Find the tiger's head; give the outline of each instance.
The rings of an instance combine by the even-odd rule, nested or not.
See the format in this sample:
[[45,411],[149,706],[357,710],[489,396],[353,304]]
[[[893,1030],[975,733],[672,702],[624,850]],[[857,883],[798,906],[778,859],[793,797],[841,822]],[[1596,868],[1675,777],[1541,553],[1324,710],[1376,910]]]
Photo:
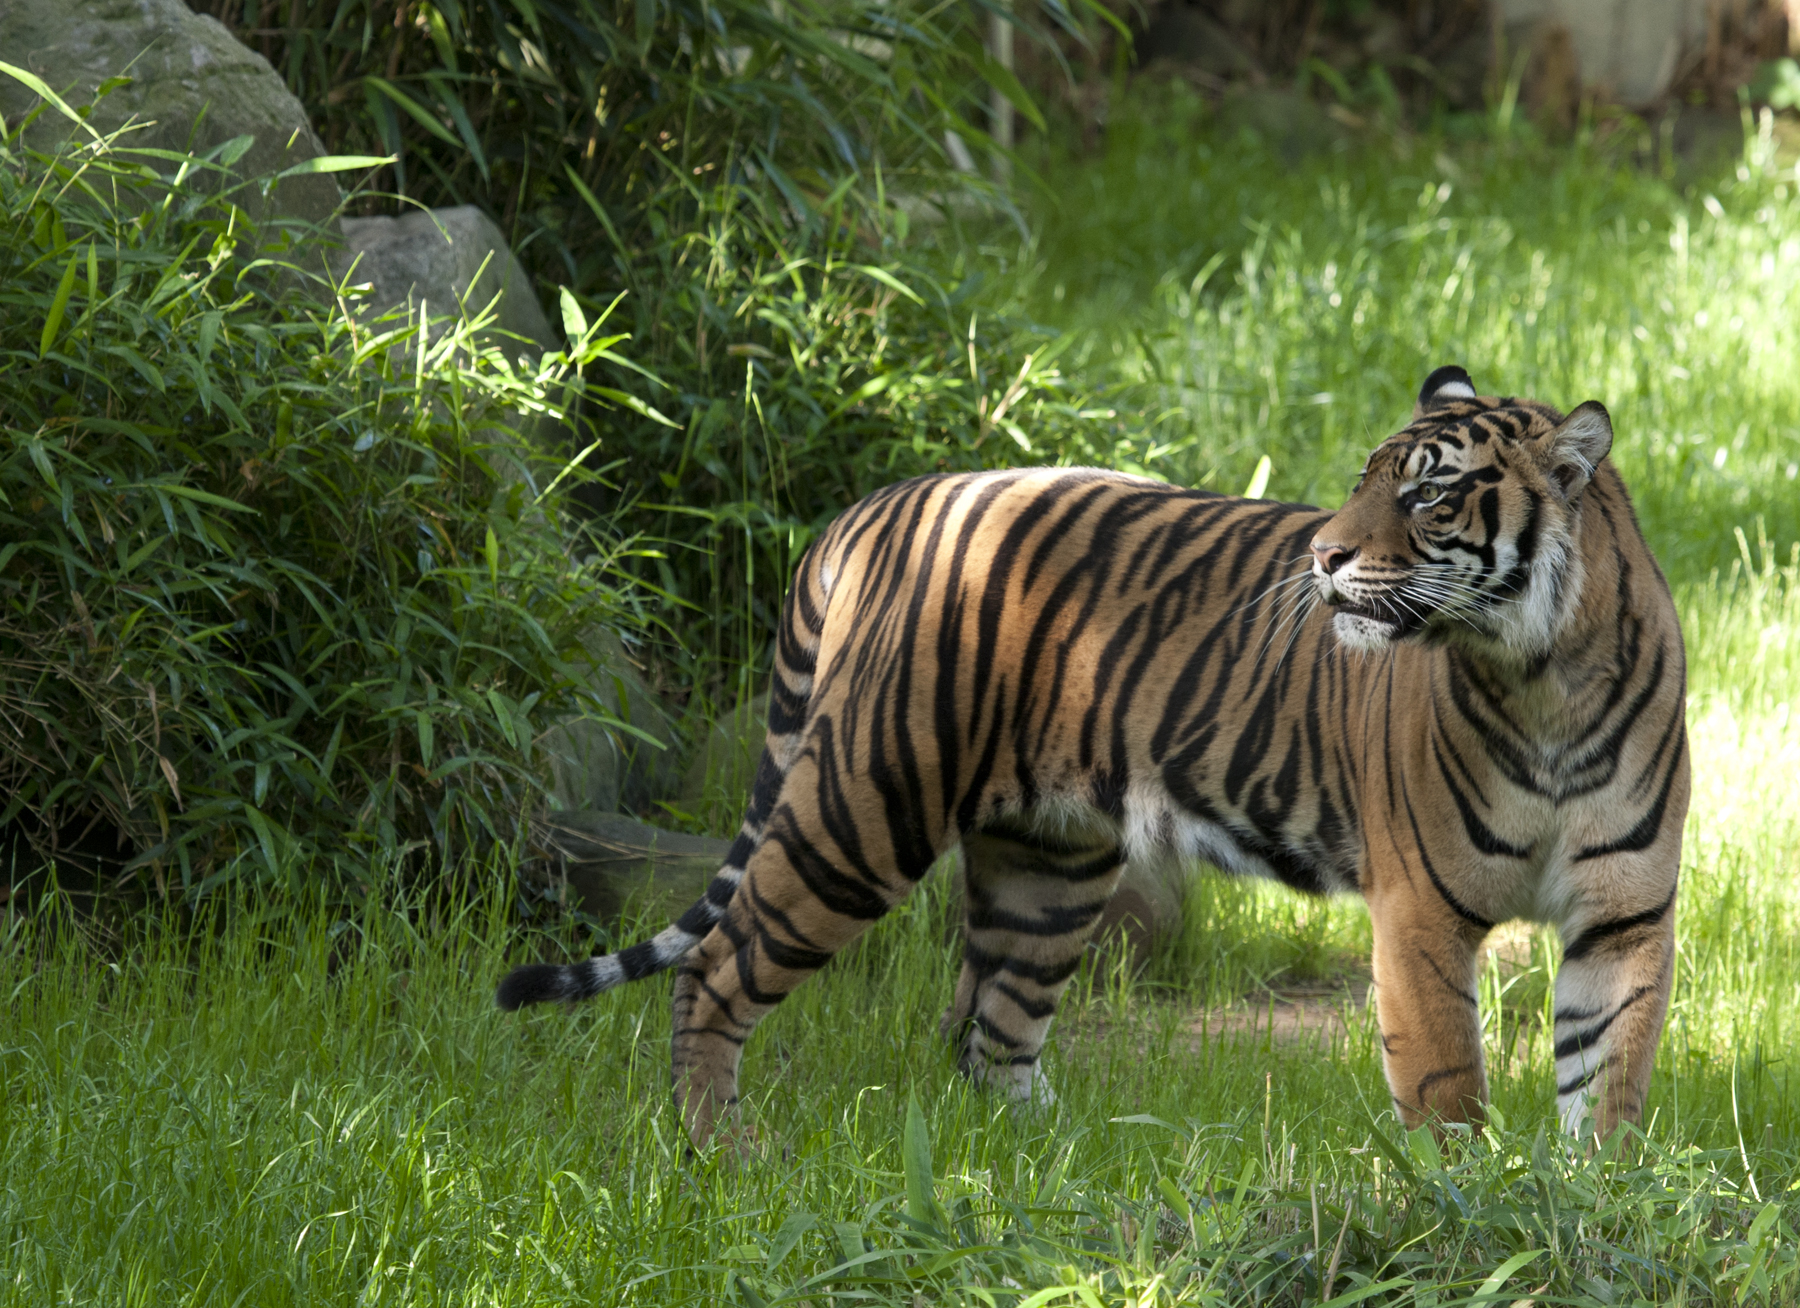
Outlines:
[[1478,396],[1465,370],[1451,366],[1436,369],[1423,384],[1410,424],[1375,449],[1349,499],[1312,539],[1312,574],[1320,599],[1333,608],[1337,639],[1348,648],[1378,652],[1400,638],[1466,642],[1529,661],[1548,652],[1582,586],[1576,542],[1582,495],[1613,444],[1609,413],[1592,400],[1565,416],[1532,400]]

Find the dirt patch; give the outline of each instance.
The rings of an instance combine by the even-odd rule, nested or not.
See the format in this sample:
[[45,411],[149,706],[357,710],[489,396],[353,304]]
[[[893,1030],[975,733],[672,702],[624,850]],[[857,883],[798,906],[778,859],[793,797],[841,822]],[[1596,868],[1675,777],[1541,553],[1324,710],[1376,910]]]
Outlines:
[[1367,1007],[1371,983],[1369,976],[1365,974],[1307,984],[1277,985],[1249,995],[1235,1004],[1201,1010],[1182,1023],[1196,1054],[1224,1034],[1262,1036],[1283,1044],[1334,1042]]

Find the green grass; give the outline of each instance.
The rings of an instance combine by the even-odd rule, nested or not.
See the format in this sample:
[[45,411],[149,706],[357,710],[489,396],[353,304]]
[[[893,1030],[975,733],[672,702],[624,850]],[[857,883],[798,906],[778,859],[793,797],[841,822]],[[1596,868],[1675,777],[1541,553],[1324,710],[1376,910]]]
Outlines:
[[[1464,1303],[1511,1257],[1542,1249],[1504,1288],[1566,1301],[1792,1301],[1800,1115],[1786,1059],[1800,1020],[1800,840],[1790,794],[1800,732],[1789,698],[1800,683],[1800,568],[1759,567],[1683,593],[1695,659],[1693,710],[1697,786],[1680,910],[1681,967],[1654,1083],[1644,1160],[1587,1159],[1556,1138],[1547,1003],[1557,952],[1540,932],[1485,981],[1497,1127],[1474,1146],[1407,1138],[1387,1114],[1371,1015],[1357,1010],[1330,1045],[1284,1043],[1253,1027],[1195,1035],[1197,1010],[1366,951],[1366,916],[1354,902],[1318,903],[1216,880],[1199,883],[1186,936],[1157,971],[1188,975],[1188,989],[1132,987],[1104,960],[1081,977],[1051,1043],[1058,1107],[1020,1115],[960,1083],[935,1028],[953,982],[949,884],[938,878],[766,1021],[745,1056],[762,1156],[687,1158],[667,1094],[667,983],[652,981],[569,1012],[496,1013],[489,996],[507,958],[580,940],[521,942],[501,906],[405,914],[373,907],[353,922],[239,908],[197,928],[145,926],[133,939],[98,948],[65,916],[10,917],[1,954],[0,1303],[422,1303],[1015,1302],[1024,1290],[1083,1284],[1103,1303],[1319,1302],[1313,1203],[1324,1254],[1346,1230],[1333,1294],[1394,1280],[1372,1303]],[[922,1107],[909,1192],[905,1126],[910,1096]],[[935,1199],[924,1202],[921,1132],[928,1135]],[[847,1271],[846,1246],[873,1255]]]
[[[1319,1303],[1393,1303],[1788,1303],[1800,1296],[1800,1117],[1788,1057],[1800,1027],[1800,552],[1795,552],[1796,319],[1779,298],[1800,267],[1795,182],[1752,170],[1718,189],[1719,209],[1598,165],[1483,145],[1445,201],[1408,167],[1435,166],[1431,144],[1396,147],[1387,167],[1331,155],[1284,171],[1252,142],[1132,140],[1121,123],[1104,159],[1057,165],[1064,195],[1095,185],[1108,208],[1069,206],[1032,255],[1046,307],[1082,331],[1083,366],[1164,398],[1158,450],[1120,450],[1119,460],[1229,486],[1270,452],[1280,494],[1332,502],[1431,365],[1458,358],[1489,384],[1570,402],[1595,394],[1619,414],[1622,462],[1674,576],[1690,648],[1695,791],[1685,850],[1675,997],[1649,1100],[1647,1143],[1592,1159],[1555,1137],[1548,1007],[1558,951],[1551,931],[1516,932],[1483,980],[1497,1125],[1474,1144],[1406,1137],[1387,1113],[1371,1014],[1356,1009],[1327,1043],[1289,1043],[1215,1012],[1285,980],[1339,976],[1368,953],[1363,909],[1208,879],[1194,886],[1186,932],[1135,981],[1103,954],[1070,994],[1047,1058],[1059,1106],[1020,1115],[960,1083],[935,1028],[954,981],[949,884],[937,878],[762,1025],[744,1060],[760,1154],[688,1158],[667,1095],[667,981],[647,982],[570,1011],[494,1012],[490,986],[512,959],[591,945],[572,932],[522,939],[504,904],[366,911],[352,922],[271,905],[97,943],[58,913],[0,918],[0,1304],[558,1304]],[[1190,283],[1220,249],[1229,253],[1205,288]],[[1235,223],[1280,214],[1265,237]],[[1687,215],[1686,264],[1669,240]]]

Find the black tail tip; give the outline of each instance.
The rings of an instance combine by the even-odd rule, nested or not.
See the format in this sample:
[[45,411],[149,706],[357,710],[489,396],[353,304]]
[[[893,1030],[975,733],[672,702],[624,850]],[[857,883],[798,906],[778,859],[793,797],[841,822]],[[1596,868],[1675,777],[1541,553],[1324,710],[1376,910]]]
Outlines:
[[516,968],[498,983],[495,998],[497,1006],[504,1011],[513,1011],[525,1005],[562,999],[567,993],[564,967],[551,964],[528,964]]

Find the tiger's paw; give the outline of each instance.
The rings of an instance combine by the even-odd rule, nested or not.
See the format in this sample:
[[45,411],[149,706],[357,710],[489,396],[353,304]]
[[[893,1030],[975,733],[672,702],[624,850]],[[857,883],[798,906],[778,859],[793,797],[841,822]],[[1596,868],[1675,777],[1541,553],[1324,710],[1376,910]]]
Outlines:
[[972,1080],[994,1091],[1019,1109],[1052,1108],[1057,1102],[1057,1097],[1041,1065],[1035,1061],[1029,1064],[980,1063],[967,1070]]

